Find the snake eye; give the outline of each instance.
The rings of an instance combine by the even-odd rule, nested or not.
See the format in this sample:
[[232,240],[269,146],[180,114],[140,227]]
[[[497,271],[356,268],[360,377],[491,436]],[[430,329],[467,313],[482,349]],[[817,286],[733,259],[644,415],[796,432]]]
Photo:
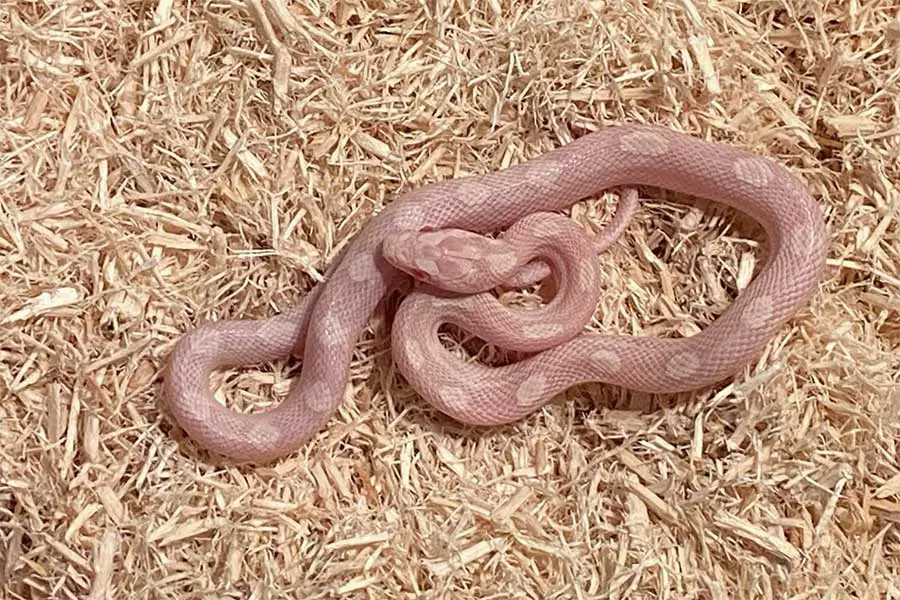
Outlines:
[[416,279],[422,281],[430,281],[430,275],[424,271],[413,267],[408,267],[410,268],[405,269],[407,273]]

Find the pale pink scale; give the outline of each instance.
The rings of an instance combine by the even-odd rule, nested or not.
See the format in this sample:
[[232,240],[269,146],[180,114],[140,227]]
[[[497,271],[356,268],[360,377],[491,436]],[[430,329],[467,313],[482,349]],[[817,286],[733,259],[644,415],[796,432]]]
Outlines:
[[281,436],[282,432],[281,424],[277,421],[266,419],[260,419],[244,425],[246,429],[244,432],[248,439],[263,439],[276,440]]
[[622,361],[618,354],[610,350],[602,349],[592,353],[590,357],[592,362],[596,365],[612,373],[620,372],[622,365]]
[[449,231],[436,243],[446,255],[472,260],[476,260],[481,258],[489,248],[489,243],[486,238],[474,237],[469,235],[465,235],[455,231]]
[[463,407],[466,403],[466,396],[463,390],[449,385],[440,388],[437,393],[442,402],[446,405],[457,409]]
[[807,217],[804,220],[804,234],[802,237],[804,240],[802,251],[799,259],[804,260],[815,250],[816,252],[820,251],[822,245],[821,232],[817,225],[817,219],[811,213],[811,207],[804,208]]
[[476,181],[462,182],[457,187],[454,194],[459,202],[465,206],[469,207],[481,204],[487,202],[491,195],[491,191],[489,187],[483,185]]
[[770,166],[766,160],[761,158],[743,158],[736,161],[733,165],[734,176],[739,180],[743,182],[758,188],[765,186],[770,182],[774,175]]
[[415,258],[415,266],[422,271],[432,276],[436,276],[441,272],[438,263],[432,258],[420,255]]
[[340,347],[343,339],[346,334],[345,328],[338,315],[334,312],[328,312],[324,318],[326,337],[325,344],[331,348]]
[[418,341],[412,338],[410,338],[405,341],[405,346],[407,359],[411,368],[416,371],[420,371],[424,365],[424,354]]
[[677,352],[668,359],[665,365],[665,373],[676,380],[687,381],[695,377],[701,365],[699,358],[695,354],[684,352]]
[[377,269],[374,260],[374,256],[367,252],[354,256],[351,260],[348,268],[350,279],[356,283],[364,283],[374,278],[377,274]]
[[670,148],[668,140],[660,134],[653,132],[634,132],[622,136],[620,140],[620,146],[623,151],[633,155],[652,157],[660,156],[669,152]]
[[536,160],[524,163],[524,174],[521,180],[524,183],[550,188],[556,185],[558,181],[565,173],[563,165],[556,161],[548,160],[546,156],[540,160]]
[[[256,335],[258,338],[265,339],[272,339],[284,336],[284,323],[278,319],[270,319],[260,322],[259,329]],[[232,351],[234,348],[223,348],[228,351]]]
[[328,392],[328,386],[320,381],[311,385],[306,392],[307,397],[306,404],[311,410],[318,412],[325,412],[331,410],[337,399],[333,398]]
[[532,406],[540,401],[545,395],[547,387],[547,378],[543,375],[539,373],[535,373],[526,378],[517,388],[515,394],[515,399],[518,405],[522,407]]
[[561,334],[565,328],[560,323],[538,323],[525,326],[522,330],[522,334],[526,337],[533,339],[540,339]]
[[397,221],[398,228],[404,229],[419,230],[425,225],[425,212],[421,210],[407,210]]
[[749,329],[755,329],[764,327],[771,321],[775,309],[773,301],[769,295],[765,294],[751,300],[747,305],[741,315],[741,321],[743,325]]
[[513,269],[519,262],[517,255],[511,251],[509,252],[503,252],[489,256],[487,260],[488,260],[491,266],[500,272],[507,272]]
[[578,281],[579,289],[584,293],[590,293],[594,290],[595,280],[595,271],[593,263],[593,256],[583,263],[581,268],[578,273]]

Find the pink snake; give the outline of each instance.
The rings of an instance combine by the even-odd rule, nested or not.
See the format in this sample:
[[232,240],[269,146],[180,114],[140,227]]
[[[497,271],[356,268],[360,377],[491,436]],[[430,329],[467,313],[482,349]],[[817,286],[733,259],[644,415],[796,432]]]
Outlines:
[[[524,163],[488,174],[433,183],[412,191],[391,204],[363,228],[314,289],[288,312],[265,320],[230,320],[210,323],[185,335],[173,349],[162,391],[173,417],[198,444],[213,452],[243,462],[268,462],[294,451],[327,424],[345,393],[353,351],[377,306],[388,291],[414,278],[418,285],[400,304],[391,332],[392,354],[399,371],[423,398],[444,413],[466,424],[493,425],[516,421],[548,403],[556,394],[583,382],[599,382],[651,393],[678,393],[716,384],[751,361],[781,326],[814,293],[825,266],[825,231],[822,213],[800,180],[771,160],[655,126],[628,125],[594,132]],[[630,186],[652,186],[725,203],[749,215],[763,226],[772,246],[767,263],[722,315],[697,335],[679,339],[603,334],[586,330],[600,294],[599,252],[624,230],[638,201]],[[243,415],[216,402],[208,389],[213,370],[289,358],[293,353],[303,357],[302,373],[282,402],[265,411]],[[489,343],[533,354],[520,361],[496,367],[465,361],[443,347],[437,329],[447,322],[459,325]],[[594,240],[572,221],[552,213],[611,188],[628,188],[611,226]],[[490,291],[493,287],[524,285],[549,276],[558,287],[552,300],[537,310],[506,308]],[[510,228],[495,239],[479,235]]]

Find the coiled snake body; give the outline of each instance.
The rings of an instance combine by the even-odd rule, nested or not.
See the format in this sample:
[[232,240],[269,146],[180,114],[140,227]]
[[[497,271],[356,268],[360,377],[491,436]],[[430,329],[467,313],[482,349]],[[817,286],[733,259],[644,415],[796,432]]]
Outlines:
[[[776,331],[815,291],[825,263],[825,234],[822,213],[800,180],[771,160],[655,126],[626,126],[597,131],[521,164],[484,175],[438,182],[413,190],[391,204],[362,229],[319,285],[288,312],[265,320],[232,320],[210,323],[185,335],[175,346],[162,389],[171,413],[191,438],[211,451],[242,461],[266,462],[291,452],[325,426],[343,396],[356,343],[378,303],[391,288],[414,276],[421,283],[400,305],[392,330],[392,350],[398,369],[425,400],[461,422],[484,425],[508,423],[535,411],[560,392],[581,382],[595,381],[653,393],[673,393],[706,387],[734,373],[754,358]],[[722,202],[749,215],[764,227],[772,248],[767,264],[720,317],[697,335],[678,339],[602,334],[583,330],[596,307],[599,290],[597,254],[621,232],[633,212],[637,194],[626,193],[612,225],[594,241],[571,221],[553,213],[606,189],[652,186]],[[212,399],[208,380],[213,370],[286,358],[295,352],[303,357],[303,368],[286,398],[274,408],[254,414],[239,414]],[[442,346],[436,334],[443,323],[459,324],[488,342],[536,354],[510,365],[495,367],[461,361]],[[548,305],[536,311],[506,309],[488,290],[499,285],[526,283],[552,275],[559,289]],[[509,228],[497,240],[476,235]]]

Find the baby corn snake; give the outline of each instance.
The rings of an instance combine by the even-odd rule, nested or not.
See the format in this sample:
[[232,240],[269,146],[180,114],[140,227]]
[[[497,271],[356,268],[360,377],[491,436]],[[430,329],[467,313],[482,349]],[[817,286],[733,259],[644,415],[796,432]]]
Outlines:
[[[162,392],[171,414],[190,437],[208,450],[244,462],[268,462],[292,452],[326,425],[344,395],[354,348],[384,294],[414,277],[418,285],[401,303],[391,329],[392,356],[399,371],[422,398],[464,424],[487,425],[506,424],[530,414],[564,390],[582,382],[599,382],[651,393],[677,393],[706,387],[734,374],[756,356],[777,331],[814,293],[825,265],[826,237],[822,212],[801,181],[773,160],[657,126],[627,125],[602,129],[520,164],[482,175],[436,182],[414,189],[390,204],[361,229],[320,283],[288,312],[263,320],[228,320],[209,323],[181,337],[170,356]],[[639,202],[631,186],[651,186],[721,202],[747,214],[762,225],[772,247],[767,263],[725,311],[700,333],[683,339],[597,333],[583,328],[595,311],[600,291],[598,255],[625,227]],[[303,357],[302,372],[283,401],[267,411],[243,415],[216,402],[208,389],[212,371],[288,358],[292,353]],[[457,324],[490,344],[535,353],[520,362],[496,367],[461,360],[440,344],[438,328],[447,323]],[[611,188],[627,189],[612,224],[595,239],[557,211]],[[559,288],[551,301],[536,311],[503,306],[489,290],[501,285],[521,286],[551,275]],[[479,235],[504,230],[496,239]]]

